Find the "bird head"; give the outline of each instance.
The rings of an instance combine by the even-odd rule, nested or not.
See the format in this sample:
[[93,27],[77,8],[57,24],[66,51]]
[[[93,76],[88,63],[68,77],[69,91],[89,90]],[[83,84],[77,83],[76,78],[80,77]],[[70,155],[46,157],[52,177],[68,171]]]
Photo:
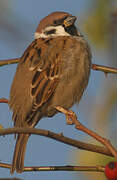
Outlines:
[[77,29],[75,25],[75,22],[77,18],[76,17],[71,15],[71,14],[64,12],[54,12],[50,14],[41,20],[36,30],[35,35],[35,39],[41,38],[45,38],[61,36],[81,36],[80,32]]

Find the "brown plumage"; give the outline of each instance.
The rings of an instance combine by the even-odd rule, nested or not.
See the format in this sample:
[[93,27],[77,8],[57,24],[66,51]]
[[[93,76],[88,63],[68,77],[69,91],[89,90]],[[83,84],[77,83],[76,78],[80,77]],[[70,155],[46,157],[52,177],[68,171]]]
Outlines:
[[[64,108],[69,109],[74,104],[79,102],[82,95],[88,83],[91,65],[91,55],[90,50],[86,42],[83,37],[78,35],[75,27],[74,26],[72,30],[67,29],[65,33],[70,31],[70,35],[52,35],[42,38],[35,39],[29,46],[26,50],[21,58],[16,71],[10,92],[10,96],[9,105],[13,112],[14,127],[26,127],[30,128],[35,126],[41,118],[46,117],[50,117],[54,116],[58,112],[55,107],[58,105]],[[17,138],[11,171],[12,174],[16,170],[19,174],[23,171],[26,146],[29,136],[29,134],[19,134]],[[60,19],[61,27],[63,28],[64,19],[72,16],[67,13],[61,12],[57,12],[50,15],[50,20],[48,15],[46,19],[42,20],[39,27],[36,32],[40,34],[40,33],[44,33],[44,29],[54,24],[54,28],[59,26],[52,22]],[[53,30],[51,33],[55,33]],[[73,37],[71,34],[73,31]]]

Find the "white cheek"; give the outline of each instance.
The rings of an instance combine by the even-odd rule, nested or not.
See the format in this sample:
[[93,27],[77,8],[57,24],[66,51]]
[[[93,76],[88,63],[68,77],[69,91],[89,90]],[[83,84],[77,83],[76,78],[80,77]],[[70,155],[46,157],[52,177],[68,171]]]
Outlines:
[[40,33],[36,32],[34,35],[34,39],[43,38],[47,38],[47,35],[43,34],[45,33]]
[[64,27],[60,26],[55,27],[53,26],[49,26],[51,27],[47,27],[45,30],[45,31],[49,31],[54,29],[57,31],[55,32],[57,33],[53,34],[46,35],[43,30],[42,33],[40,33],[36,32],[34,35],[34,37],[35,39],[42,38],[54,37],[61,36],[69,36],[71,35],[67,33],[64,29]]
[[70,36],[70,34],[69,34],[63,29],[65,28],[61,26],[57,26],[56,29],[56,35],[61,36]]

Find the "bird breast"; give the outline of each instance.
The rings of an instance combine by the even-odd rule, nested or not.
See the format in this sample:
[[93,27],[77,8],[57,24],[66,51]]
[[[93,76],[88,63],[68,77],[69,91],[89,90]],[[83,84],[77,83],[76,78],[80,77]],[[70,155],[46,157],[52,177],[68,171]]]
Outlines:
[[56,44],[59,44],[59,42],[64,44],[62,49],[61,52],[61,57],[62,69],[60,73],[61,76],[60,81],[56,89],[51,106],[50,108],[49,106],[49,110],[53,107],[57,105],[60,105],[65,108],[69,109],[74,104],[79,102],[86,87],[88,83],[89,79],[90,72],[91,66],[91,54],[90,49],[86,41],[81,37],[63,37],[58,39],[58,43]]

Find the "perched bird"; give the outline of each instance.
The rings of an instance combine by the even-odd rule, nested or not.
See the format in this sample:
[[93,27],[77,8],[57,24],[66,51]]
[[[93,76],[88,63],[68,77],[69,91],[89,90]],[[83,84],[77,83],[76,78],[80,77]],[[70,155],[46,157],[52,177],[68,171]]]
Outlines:
[[[64,12],[53,12],[40,21],[40,22],[35,33],[35,39],[29,46],[25,51],[21,58],[17,68],[11,88],[10,93],[9,106],[13,112],[13,116],[14,126],[20,128],[34,128],[41,118],[46,117],[51,117],[60,111],[56,110],[56,106],[60,106],[66,109],[71,108],[74,104],[79,102],[84,91],[87,85],[88,84],[91,66],[91,54],[90,49],[87,43],[79,31],[75,26],[76,17],[68,13]],[[23,172],[24,164],[24,159],[26,148],[27,140],[28,142],[29,134],[18,134],[17,137],[13,159],[11,170],[13,174],[15,170],[19,173]]]

